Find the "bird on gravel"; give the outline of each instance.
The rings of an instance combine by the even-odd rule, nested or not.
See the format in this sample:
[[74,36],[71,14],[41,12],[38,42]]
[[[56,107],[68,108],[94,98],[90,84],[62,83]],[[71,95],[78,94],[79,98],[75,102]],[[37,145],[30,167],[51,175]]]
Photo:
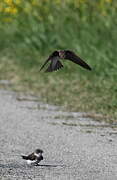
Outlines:
[[30,164],[34,165],[38,165],[41,160],[43,160],[43,155],[42,157],[43,150],[39,149],[36,149],[34,152],[28,155],[22,155],[22,158],[27,161],[27,164],[29,164],[32,165]]
[[50,63],[48,67],[45,72],[50,72],[58,70],[63,67],[62,62],[61,64],[60,59],[69,60],[79,65],[88,70],[91,70],[91,68],[88,64],[83,61],[85,60],[83,60],[72,51],[70,50],[57,50],[53,52],[48,58],[45,62],[40,69],[40,72],[49,61]]

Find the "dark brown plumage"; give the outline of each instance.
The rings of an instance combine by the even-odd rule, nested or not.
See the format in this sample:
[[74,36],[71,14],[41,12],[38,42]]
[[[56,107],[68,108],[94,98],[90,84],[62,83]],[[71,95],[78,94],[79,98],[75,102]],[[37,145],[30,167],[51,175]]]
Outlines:
[[40,71],[43,69],[46,64],[50,61],[50,63],[48,67],[45,72],[50,72],[55,71],[63,67],[62,62],[61,64],[60,59],[70,60],[71,61],[81,66],[86,69],[91,70],[91,68],[88,64],[83,61],[85,60],[83,60],[72,51],[68,50],[57,50],[59,51],[54,51],[45,62],[40,69]]

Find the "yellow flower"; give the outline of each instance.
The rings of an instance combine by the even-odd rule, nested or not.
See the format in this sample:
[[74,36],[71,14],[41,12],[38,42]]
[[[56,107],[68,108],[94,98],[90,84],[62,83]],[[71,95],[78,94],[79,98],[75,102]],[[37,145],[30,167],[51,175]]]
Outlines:
[[18,9],[14,7],[14,8],[11,9],[11,13],[14,14],[16,14],[18,11]]
[[10,5],[12,5],[13,1],[11,0],[4,0],[4,2]]
[[4,12],[12,14],[16,14],[18,12],[17,8],[13,7],[6,7],[4,10]]
[[21,0],[15,0],[15,4],[17,4],[17,5],[21,3]]
[[4,10],[4,12],[9,13],[11,12],[11,7],[6,7]]

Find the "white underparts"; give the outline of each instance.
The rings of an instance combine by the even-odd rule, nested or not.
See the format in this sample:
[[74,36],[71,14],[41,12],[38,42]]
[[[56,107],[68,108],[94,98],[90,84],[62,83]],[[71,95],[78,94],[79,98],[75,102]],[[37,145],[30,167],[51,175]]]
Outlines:
[[27,160],[27,164],[31,165],[32,164],[36,162],[36,160],[30,161],[32,160]]

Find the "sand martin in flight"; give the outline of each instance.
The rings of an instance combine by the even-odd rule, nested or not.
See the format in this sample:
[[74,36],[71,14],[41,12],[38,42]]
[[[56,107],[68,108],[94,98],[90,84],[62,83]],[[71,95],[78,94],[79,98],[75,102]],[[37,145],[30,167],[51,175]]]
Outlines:
[[50,63],[48,67],[45,71],[46,72],[50,72],[55,71],[63,67],[62,63],[61,63],[60,59],[69,60],[79,65],[88,70],[91,70],[91,68],[88,64],[83,61],[85,60],[83,60],[72,51],[70,50],[56,50],[58,51],[54,51],[48,58],[44,63],[40,69],[40,72],[49,61]]

